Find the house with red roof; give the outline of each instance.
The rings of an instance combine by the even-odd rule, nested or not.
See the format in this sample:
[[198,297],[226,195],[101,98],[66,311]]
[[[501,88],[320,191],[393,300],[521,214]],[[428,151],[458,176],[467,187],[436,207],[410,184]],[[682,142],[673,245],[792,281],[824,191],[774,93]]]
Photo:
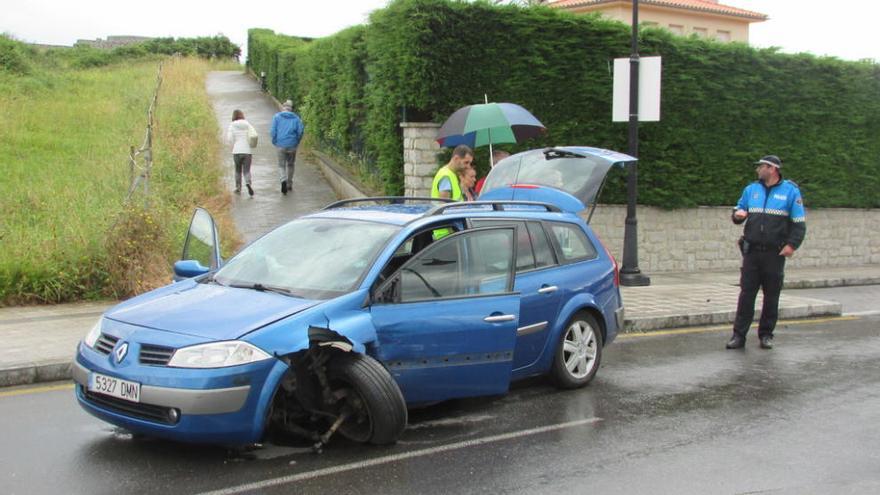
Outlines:
[[[734,41],[747,43],[749,38],[749,27],[751,23],[764,21],[768,19],[767,15],[722,4],[715,0],[639,0],[639,25],[661,27],[677,34],[686,36],[694,34],[698,36],[710,38],[725,42]],[[598,13],[631,24],[633,0],[551,0],[543,3],[552,8],[564,9],[576,13]]]

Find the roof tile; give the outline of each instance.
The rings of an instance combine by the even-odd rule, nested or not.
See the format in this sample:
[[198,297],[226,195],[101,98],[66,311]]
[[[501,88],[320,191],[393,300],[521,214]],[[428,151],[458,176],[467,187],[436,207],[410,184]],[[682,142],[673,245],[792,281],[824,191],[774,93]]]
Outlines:
[[[767,15],[760,13],[725,5],[707,0],[640,0],[641,4],[683,9],[718,14],[749,18],[750,19],[763,20],[767,20]],[[548,6],[555,8],[566,8],[623,2],[620,0],[559,0],[549,2]]]

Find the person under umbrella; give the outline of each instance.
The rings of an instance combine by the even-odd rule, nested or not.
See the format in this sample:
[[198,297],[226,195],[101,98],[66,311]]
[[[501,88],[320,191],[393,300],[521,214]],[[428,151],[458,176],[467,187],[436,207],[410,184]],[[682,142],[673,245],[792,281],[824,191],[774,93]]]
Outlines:
[[467,145],[462,144],[455,147],[449,162],[438,169],[432,182],[431,197],[449,199],[456,201],[462,201],[462,192],[458,174],[471,166],[474,156],[473,150]]

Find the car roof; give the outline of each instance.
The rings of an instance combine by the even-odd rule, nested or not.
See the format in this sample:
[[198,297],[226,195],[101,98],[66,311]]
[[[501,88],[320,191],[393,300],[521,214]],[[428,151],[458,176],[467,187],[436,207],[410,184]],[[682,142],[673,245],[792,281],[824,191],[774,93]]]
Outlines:
[[[366,221],[404,226],[413,223],[429,223],[443,216],[448,218],[499,217],[515,216],[519,218],[555,218],[559,219],[573,215],[561,211],[553,205],[520,201],[497,201],[499,202],[449,203],[439,205],[425,204],[390,204],[331,207],[314,213],[303,218],[331,218]],[[425,221],[416,222],[421,219]]]
[[345,207],[321,210],[306,216],[309,218],[333,218],[368,221],[397,225],[402,226],[423,216],[432,207],[429,205],[403,205],[391,204],[389,205],[376,205],[349,207]]

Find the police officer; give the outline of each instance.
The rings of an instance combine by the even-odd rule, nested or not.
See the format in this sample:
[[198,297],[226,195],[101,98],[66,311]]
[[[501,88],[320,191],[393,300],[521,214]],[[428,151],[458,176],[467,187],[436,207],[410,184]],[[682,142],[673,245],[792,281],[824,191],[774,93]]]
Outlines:
[[785,259],[793,255],[804,239],[806,230],[805,215],[801,194],[797,185],[781,176],[782,161],[776,155],[769,155],[756,162],[758,179],[745,188],[731,217],[735,225],[745,222],[744,233],[739,242],[743,257],[740,283],[741,287],[732,337],[726,345],[727,349],[743,348],[754,314],[754,304],[759,287],[763,292],[763,306],[758,328],[758,334],[761,349],[771,349],[773,345],[773,334],[778,314],[778,302],[783,283]]

